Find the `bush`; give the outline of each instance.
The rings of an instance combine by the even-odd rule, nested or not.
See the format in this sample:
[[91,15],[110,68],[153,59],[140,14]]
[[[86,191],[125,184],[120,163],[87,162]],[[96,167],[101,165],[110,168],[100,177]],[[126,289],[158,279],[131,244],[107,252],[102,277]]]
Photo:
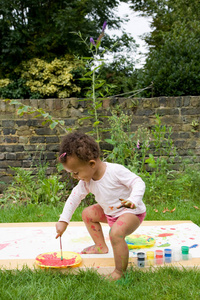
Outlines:
[[9,79],[0,79],[0,95],[2,98],[17,99],[32,98],[30,99],[49,98],[65,98],[75,94],[80,94],[81,88],[75,84],[75,77],[78,77],[80,72],[81,62],[75,61],[71,56],[67,55],[60,59],[56,58],[50,62],[41,59],[35,58],[25,62],[26,61],[22,62],[14,71],[12,75],[11,73]]
[[1,202],[14,201],[15,203],[21,201],[28,203],[35,203],[37,204],[42,202],[48,204],[50,203],[55,204],[64,199],[66,191],[66,183],[61,181],[61,176],[56,174],[52,175],[48,177],[46,175],[46,171],[49,164],[42,165],[40,164],[37,169],[36,175],[33,174],[33,170],[27,170],[22,168],[12,167],[11,168],[15,173],[13,176],[13,181],[11,185],[7,188],[4,195],[1,199]]

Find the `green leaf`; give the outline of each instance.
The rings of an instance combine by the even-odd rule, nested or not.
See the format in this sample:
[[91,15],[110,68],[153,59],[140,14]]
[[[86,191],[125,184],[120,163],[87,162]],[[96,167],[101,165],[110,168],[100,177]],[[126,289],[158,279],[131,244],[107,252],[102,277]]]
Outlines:
[[81,78],[78,80],[85,81],[92,81],[92,79],[90,78]]
[[114,141],[111,139],[105,139],[106,142],[110,144],[115,145],[115,141]]
[[93,127],[97,127],[100,123],[100,121],[97,121],[93,123]]
[[156,166],[156,162],[153,155],[151,154],[149,154],[149,158],[145,160],[146,164],[147,162],[148,164],[151,168],[155,168]]
[[91,76],[93,73],[93,71],[90,71],[85,74],[84,73],[85,78],[87,76]]
[[95,84],[95,89],[98,89],[103,86],[106,82],[107,81],[103,81],[103,82]]
[[42,116],[45,118],[49,116],[49,113],[42,113]]
[[22,103],[16,100],[11,100],[9,104],[12,105],[21,105]]
[[18,115],[22,116],[24,113],[23,107],[22,109],[18,109],[17,111],[17,115]]
[[92,117],[90,116],[86,116],[88,117],[83,117],[78,120],[83,120],[90,119]]
[[62,125],[65,125],[65,122],[62,120],[61,120],[58,122]]
[[58,122],[54,121],[50,124],[49,128],[50,127],[52,129],[53,129],[57,126]]

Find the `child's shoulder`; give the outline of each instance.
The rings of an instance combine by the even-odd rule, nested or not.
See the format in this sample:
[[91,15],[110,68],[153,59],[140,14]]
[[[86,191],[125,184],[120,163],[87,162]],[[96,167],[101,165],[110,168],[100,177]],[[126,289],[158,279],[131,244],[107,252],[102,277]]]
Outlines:
[[106,162],[107,168],[108,169],[115,171],[116,170],[121,170],[128,169],[126,167],[120,164],[108,162]]

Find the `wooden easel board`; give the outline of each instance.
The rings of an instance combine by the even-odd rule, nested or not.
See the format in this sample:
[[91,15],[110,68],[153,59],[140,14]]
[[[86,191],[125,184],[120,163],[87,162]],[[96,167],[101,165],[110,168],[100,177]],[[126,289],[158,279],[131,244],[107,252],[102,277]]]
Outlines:
[[[56,233],[54,221],[46,223],[4,223],[0,224],[0,269],[20,269],[25,265],[32,269],[35,268],[35,260],[36,256],[42,253],[53,251],[59,251],[59,240],[55,239]],[[156,238],[156,243],[153,248],[141,249],[144,251],[160,249],[179,247],[186,245],[190,247],[197,245],[190,249],[191,259],[172,263],[175,266],[200,267],[200,227],[190,221],[144,221],[140,227],[134,232],[137,234],[146,234]],[[106,273],[114,269],[114,261],[112,248],[109,239],[109,232],[110,228],[107,224],[103,224],[102,226],[106,242],[109,248],[109,253],[105,254],[81,254],[82,262],[80,266],[76,268],[70,268],[74,271],[79,269],[94,268],[100,273]],[[70,251],[80,253],[84,248],[94,244],[83,222],[71,222],[67,230],[63,235],[62,240],[63,251]],[[136,253],[142,250],[136,249],[130,252],[129,265],[137,265]]]

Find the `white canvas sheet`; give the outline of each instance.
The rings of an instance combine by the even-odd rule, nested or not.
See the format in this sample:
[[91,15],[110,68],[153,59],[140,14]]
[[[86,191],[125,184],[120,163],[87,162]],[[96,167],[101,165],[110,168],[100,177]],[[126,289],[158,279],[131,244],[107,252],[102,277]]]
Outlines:
[[[56,232],[55,227],[0,227],[0,259],[34,259],[39,254],[54,251],[59,251],[60,244],[59,239],[55,240]],[[185,245],[190,247],[190,253],[193,258],[200,258],[200,227],[192,223],[179,223],[181,224],[162,226],[140,226],[135,232],[135,234],[145,234],[154,238],[155,238],[156,242],[155,246],[145,250],[152,250],[168,248],[173,249]],[[63,251],[71,251],[79,253],[85,248],[92,245],[93,243],[84,225],[80,226],[69,226],[62,238],[62,243]],[[108,225],[103,225],[103,230],[106,242],[109,248],[109,254],[98,255],[98,257],[113,257],[113,253],[109,238],[109,231],[110,229]],[[139,250],[130,251],[130,256],[135,256]],[[97,257],[97,255],[85,254],[81,257]]]

